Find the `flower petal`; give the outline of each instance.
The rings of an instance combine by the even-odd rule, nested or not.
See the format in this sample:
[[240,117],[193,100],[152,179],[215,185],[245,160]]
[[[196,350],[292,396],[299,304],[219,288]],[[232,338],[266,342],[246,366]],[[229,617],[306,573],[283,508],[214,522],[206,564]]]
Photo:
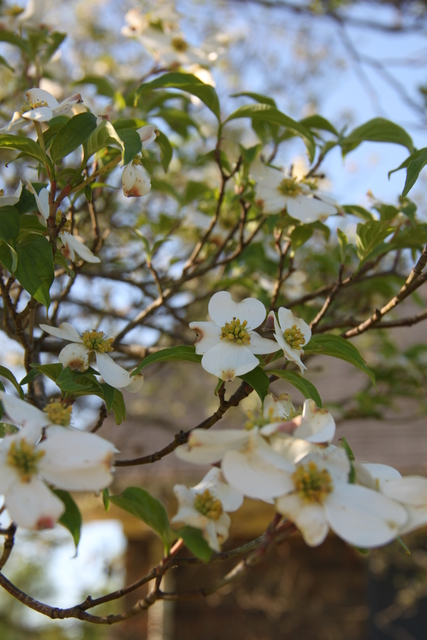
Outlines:
[[224,431],[208,431],[201,429],[195,429],[189,436],[187,444],[178,447],[175,451],[176,455],[181,459],[196,464],[210,464],[220,461],[225,453],[231,449],[239,449],[245,446],[249,440],[249,433],[246,431],[231,429]]
[[305,224],[309,224],[327,216],[337,212],[336,208],[326,203],[312,197],[308,197],[303,194],[300,194],[293,197],[287,196],[287,211],[289,215]]
[[55,116],[68,114],[74,105],[83,102],[83,100],[80,94],[74,94],[63,101],[56,107],[53,110]]
[[49,214],[49,191],[45,188],[41,189],[38,194],[31,182],[27,180],[27,187],[26,185],[27,190],[31,192],[34,195],[39,213],[40,213],[45,221],[47,221]]
[[408,476],[385,481],[381,485],[381,490],[385,495],[406,505],[419,506],[427,506],[427,478],[419,476]]
[[235,511],[240,508],[243,502],[243,494],[225,482],[225,480],[220,469],[213,467],[197,486],[191,488],[197,493],[203,493],[207,488],[215,498],[219,499],[222,504],[224,511]]
[[304,346],[310,341],[312,333],[310,327],[303,319],[295,317],[292,311],[281,306],[278,311],[278,318],[281,329],[283,333],[286,329],[291,328],[295,325],[300,331],[304,337],[305,341]]
[[144,378],[143,374],[140,373],[134,376],[131,376],[131,380],[130,384],[125,387],[125,390],[129,393],[139,393],[139,392],[142,388],[144,384]]
[[257,367],[259,363],[258,359],[254,356],[249,348],[244,345],[233,344],[233,342],[227,341],[218,344],[214,347],[208,350],[204,355],[201,362],[203,368],[210,373],[225,381],[230,381],[234,380],[235,376],[243,375]]
[[139,197],[148,194],[151,189],[151,184],[149,176],[145,169],[141,165],[137,165],[132,162],[124,167],[122,175],[122,182],[123,192],[126,197]]
[[[58,107],[58,102],[52,94],[45,90],[37,88],[33,88],[26,91],[25,95],[30,104],[36,109],[48,107],[52,110]],[[38,102],[42,106],[37,107]],[[42,104],[45,103],[45,105]]]
[[236,318],[242,322],[246,320],[248,329],[254,329],[264,322],[266,315],[266,310],[262,302],[254,298],[247,298],[238,303],[234,302],[229,292],[223,291],[215,293],[210,300],[208,307],[208,311],[211,318],[215,323],[221,327],[226,323]]
[[64,245],[68,245],[70,247],[84,260],[89,263],[97,263],[101,262],[100,258],[94,255],[91,250],[87,247],[80,241],[76,237],[69,233],[65,232],[61,232],[59,236]]
[[22,400],[10,394],[0,391],[0,399],[3,405],[5,411],[9,417],[15,424],[24,426],[28,424],[41,428],[51,423],[47,415],[47,414],[29,403]]
[[95,352],[96,360],[99,371],[105,381],[112,386],[118,389],[128,386],[134,381],[131,377],[128,371],[127,371],[115,362],[108,354],[104,353]]
[[59,362],[65,367],[69,366],[71,370],[83,372],[89,368],[89,356],[90,352],[84,344],[73,343],[65,346],[60,352],[58,358]]
[[29,482],[18,482],[13,485],[7,493],[5,497],[5,503],[10,516],[16,524],[31,529],[38,530],[53,527],[65,510],[63,502],[49,490],[47,486],[37,477],[33,476]]
[[279,346],[276,341],[269,339],[264,338],[260,336],[255,332],[251,330],[250,335],[250,342],[248,346],[252,353],[257,354],[270,354],[279,351]]
[[276,505],[277,511],[291,520],[299,529],[306,543],[310,546],[317,546],[322,543],[325,539],[329,530],[329,526],[326,520],[323,508],[320,504],[314,503],[306,503],[296,494],[281,496],[276,501]]
[[205,354],[210,349],[220,343],[221,339],[221,328],[216,324],[212,322],[191,322],[189,325],[192,330],[196,332],[196,340],[195,344],[196,354],[201,355]]
[[49,334],[61,339],[68,340],[77,343],[83,343],[82,339],[78,333],[71,324],[67,322],[62,322],[58,328],[48,325],[44,324],[40,324],[39,327],[44,331]]
[[331,527],[337,535],[350,544],[358,547],[369,548],[385,545],[397,537],[400,531],[407,521],[408,517],[406,510],[398,503],[375,491],[353,484],[338,484],[332,493],[328,495],[324,503],[326,517]]
[[154,125],[147,125],[137,129],[137,133],[138,133],[141,139],[143,147],[147,146],[154,141],[155,141],[160,132],[159,132],[158,128]]
[[309,399],[304,402],[303,411],[300,424],[293,433],[293,437],[307,440],[308,442],[319,443],[329,442],[334,438],[336,427],[335,422],[332,416],[326,409],[318,408],[315,402]]
[[28,111],[22,114],[22,117],[26,120],[41,122],[46,122],[53,118],[53,112],[51,108],[47,107],[39,107]]

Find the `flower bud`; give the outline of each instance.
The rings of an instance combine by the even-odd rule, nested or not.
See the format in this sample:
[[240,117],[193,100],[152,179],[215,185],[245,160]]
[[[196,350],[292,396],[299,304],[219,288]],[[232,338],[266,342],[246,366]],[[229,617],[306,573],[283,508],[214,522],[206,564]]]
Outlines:
[[126,197],[138,197],[146,195],[151,190],[151,183],[148,175],[146,171],[141,165],[135,165],[133,162],[125,166],[122,176],[122,180],[123,192]]
[[158,128],[154,125],[147,125],[138,129],[137,132],[140,136],[142,143],[143,148],[148,145],[156,139],[159,134]]

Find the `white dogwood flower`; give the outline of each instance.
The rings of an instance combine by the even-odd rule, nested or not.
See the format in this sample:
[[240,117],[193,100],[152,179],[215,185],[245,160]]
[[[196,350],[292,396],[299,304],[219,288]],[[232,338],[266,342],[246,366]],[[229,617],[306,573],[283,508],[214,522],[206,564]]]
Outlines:
[[302,376],[306,367],[301,360],[301,356],[304,353],[302,347],[306,345],[310,340],[312,335],[311,330],[307,323],[303,320],[294,316],[291,310],[281,307],[278,311],[278,321],[273,310],[268,316],[274,320],[275,336],[278,343],[283,350],[285,358],[293,362],[299,366]]
[[24,427],[29,424],[41,428],[53,425],[66,427],[70,425],[72,406],[60,400],[51,400],[42,411],[33,405],[13,395],[0,391],[0,399],[6,412],[11,420],[16,424]]
[[0,492],[5,498],[5,504],[10,516],[18,525],[32,529],[52,528],[65,510],[64,505],[51,491],[47,485],[60,489],[72,491],[100,491],[110,484],[112,480],[111,468],[113,455],[116,451],[113,445],[95,434],[85,433],[75,429],[51,425],[41,441],[42,429],[29,423],[16,434],[4,438],[0,443]]
[[232,381],[236,376],[243,375],[253,369],[260,363],[254,354],[270,354],[278,350],[277,343],[261,337],[254,331],[265,319],[266,311],[264,305],[259,301],[253,298],[247,298],[239,303],[233,301],[230,293],[223,291],[215,294],[210,300],[208,308],[209,314],[213,322],[192,322],[189,326],[196,332],[196,353],[203,356],[201,363],[204,369],[221,379],[225,381]]
[[151,183],[150,178],[147,172],[141,164],[137,164],[133,161],[124,167],[122,175],[122,184],[123,192],[126,197],[139,197],[148,194],[151,189]]
[[171,522],[182,522],[188,525],[202,530],[203,536],[213,550],[219,553],[221,545],[228,537],[228,532],[230,524],[230,519],[226,512],[231,512],[237,510],[243,502],[243,495],[225,482],[219,469],[213,467],[199,484],[191,488],[181,485],[175,485],[174,491],[179,503],[179,510]]
[[285,460],[281,455],[273,450],[255,427],[250,430],[207,431],[202,429],[197,429],[191,432],[187,443],[176,449],[176,454],[179,458],[191,463],[200,464],[211,464],[222,461],[221,467],[224,476],[228,483],[247,497],[256,498],[271,502],[273,498],[283,494],[292,489],[291,475],[295,469],[294,465]]
[[374,482],[374,487],[386,496],[398,502],[404,506],[408,514],[408,519],[400,531],[402,535],[427,524],[427,478],[420,476],[408,476],[402,477],[400,473],[395,469],[389,466],[381,464],[363,463],[356,467],[358,481],[360,478],[360,468],[362,467],[364,472],[363,477],[363,484],[368,484],[365,474],[367,471]]
[[70,340],[72,344],[68,345],[61,350],[58,359],[64,366],[76,371],[85,372],[89,367],[90,354],[95,353],[96,362],[100,373],[106,382],[117,389],[127,388],[126,390],[135,393],[141,389],[143,382],[143,376],[132,376],[107,354],[113,351],[113,338],[106,339],[103,331],[84,331],[81,337],[71,324],[64,322],[58,328],[43,324],[38,325],[43,331],[60,339]]
[[165,67],[170,68],[176,66],[186,66],[195,64],[202,65],[207,65],[209,62],[208,54],[201,48],[189,44],[184,34],[179,31],[164,32],[158,29],[149,27],[139,34],[138,39],[144,47],[157,62]]
[[300,530],[305,542],[311,546],[317,546],[323,542],[330,528],[340,537],[348,543],[357,547],[370,548],[386,544],[397,537],[408,518],[406,510],[395,501],[378,492],[359,485],[349,483],[350,463],[343,449],[332,447],[309,454],[298,463],[295,471],[292,475],[292,489],[275,501],[278,512],[290,519]]
[[4,190],[0,188],[0,208],[6,206],[13,206],[19,202],[22,191],[23,186],[21,180],[18,187],[12,196],[4,196]]
[[[83,243],[70,233],[62,229],[58,236],[62,243],[62,253],[73,262],[74,262],[76,253],[87,262],[92,263],[98,263],[101,261],[99,257],[95,256],[90,249],[86,247]],[[31,182],[27,182],[27,190],[31,192],[34,195],[39,212],[42,217],[44,225],[46,226],[49,215],[49,191],[44,187],[38,194],[36,191]]]
[[285,177],[283,172],[257,161],[252,164],[250,172],[252,177],[255,181],[256,202],[262,209],[264,213],[273,214],[286,210],[289,215],[303,223],[307,224],[327,218],[329,215],[336,214],[338,205],[328,196],[312,189],[308,184],[290,177]]
[[25,93],[26,101],[21,110],[14,113],[11,121],[4,127],[0,129],[0,133],[11,133],[20,129],[31,121],[40,122],[46,122],[58,115],[67,115],[75,104],[83,102],[82,98],[80,94],[75,94],[69,97],[60,103],[56,99],[53,95],[42,89],[34,88],[29,90]]
[[145,125],[137,130],[137,132],[141,138],[142,146],[143,147],[147,146],[156,140],[160,133],[158,128],[154,125]]

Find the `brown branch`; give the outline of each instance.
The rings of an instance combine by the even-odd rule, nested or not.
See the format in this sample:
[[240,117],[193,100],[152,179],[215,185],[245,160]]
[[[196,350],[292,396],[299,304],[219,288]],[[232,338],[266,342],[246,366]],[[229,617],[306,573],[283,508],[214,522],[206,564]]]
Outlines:
[[338,280],[330,292],[324,304],[318,313],[315,317],[310,324],[312,332],[327,313],[335,299],[342,285],[342,278],[344,269],[344,265],[340,263],[339,269]]
[[5,536],[3,551],[2,555],[0,559],[0,571],[4,567],[9,558],[13,548],[14,544],[14,537],[16,532],[17,526],[12,522],[8,528],[6,529],[4,534]]

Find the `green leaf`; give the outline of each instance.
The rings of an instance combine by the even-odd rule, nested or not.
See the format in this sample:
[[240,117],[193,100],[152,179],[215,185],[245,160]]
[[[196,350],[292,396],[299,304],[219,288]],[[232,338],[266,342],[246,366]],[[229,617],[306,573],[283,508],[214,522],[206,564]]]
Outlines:
[[135,375],[148,365],[155,362],[174,361],[186,361],[200,363],[202,357],[196,354],[194,346],[183,345],[164,349],[155,353],[148,355],[132,373],[131,376]]
[[[304,397],[308,399],[313,399],[318,407],[321,408],[322,404],[321,398],[315,386],[299,374],[295,372],[283,370],[270,370],[267,372],[287,381],[301,392]],[[306,346],[304,349],[306,353]]]
[[399,144],[406,147],[412,153],[414,149],[412,139],[406,131],[398,125],[390,121],[383,118],[375,118],[353,130],[341,143],[343,153],[345,154],[354,149],[364,141],[382,142]]
[[108,412],[110,412],[111,411],[114,399],[114,393],[115,389],[110,385],[107,383],[99,383],[102,390],[103,396]]
[[338,228],[337,229],[337,233],[338,241],[340,246],[340,250],[341,264],[344,264],[346,256],[348,241],[346,234]]
[[120,129],[118,134],[123,143],[124,147],[123,156],[123,161],[124,165],[129,164],[134,158],[138,154],[139,154],[142,148],[142,144],[141,139],[137,131],[130,129]]
[[161,154],[161,161],[164,171],[167,172],[173,155],[173,149],[167,137],[161,131],[156,139],[156,141],[160,148]]
[[374,220],[374,216],[368,211],[362,207],[357,205],[342,205],[343,211],[351,215],[354,215],[362,219],[370,221]]
[[24,400],[24,394],[20,385],[11,371],[5,367],[0,365],[0,376],[4,377],[5,378],[10,382],[11,382],[19,394],[22,400],[23,398]]
[[368,368],[358,349],[350,342],[339,336],[327,334],[323,335],[314,335],[304,349],[305,354],[311,354],[326,355],[338,358],[347,361],[365,373],[370,379],[375,387],[375,375],[372,370]]
[[51,154],[54,164],[77,149],[81,145],[86,142],[91,134],[96,128],[96,117],[91,113],[81,113],[71,118],[60,130],[57,134],[51,146]]
[[374,220],[366,223],[359,223],[357,226],[356,242],[357,254],[360,260],[363,261],[370,257],[374,249],[384,241],[394,230],[390,225],[388,221],[378,221]]
[[268,393],[270,383],[268,375],[264,371],[259,365],[256,368],[249,372],[245,374],[237,377],[242,379],[254,389],[260,398],[262,403]]
[[[52,364],[41,365],[37,364],[31,364],[30,366],[38,372],[36,373],[41,373],[56,383],[57,380],[64,369],[62,363],[56,363]],[[21,382],[20,384],[27,384],[26,380],[32,373],[31,371]]]
[[65,511],[58,522],[68,529],[72,536],[77,550],[80,541],[82,521],[82,517],[79,509],[74,500],[68,492],[63,490],[55,489],[54,492],[57,496],[65,505]]
[[305,118],[300,120],[301,124],[310,129],[315,129],[324,130],[329,132],[337,136],[339,136],[338,132],[335,128],[328,120],[321,116],[316,114]]
[[123,394],[120,390],[116,389],[114,391],[114,396],[112,404],[112,410],[114,414],[116,424],[118,425],[122,423],[126,418],[126,408],[124,400]]
[[147,83],[142,84],[136,91],[135,104],[138,102],[139,98],[155,89],[166,88],[178,89],[189,93],[197,97],[209,108],[220,122],[220,107],[218,97],[213,87],[204,83],[198,78],[192,74],[175,72],[169,72]]
[[16,240],[20,230],[20,223],[19,214],[16,208],[10,205],[6,206],[0,207],[0,239],[9,244],[11,240]]
[[30,54],[30,47],[28,42],[20,37],[16,34],[12,32],[4,30],[0,30],[0,42],[6,42],[13,45],[19,47],[22,51],[28,55]]
[[85,151],[85,162],[96,152],[109,146],[113,146],[120,149],[121,152],[124,153],[124,144],[116,131],[110,122],[106,120],[102,120],[100,124],[95,128],[84,145]]
[[65,33],[55,31],[47,36],[48,46],[44,51],[41,59],[45,62],[49,61],[60,46],[67,36],[67,34]]
[[115,505],[130,513],[147,524],[162,540],[166,548],[169,549],[171,541],[171,531],[167,514],[163,504],[143,489],[138,487],[129,487],[123,491],[121,495],[110,496],[110,501]]
[[289,117],[270,105],[264,104],[253,104],[240,107],[227,118],[224,124],[233,120],[246,117],[254,119],[260,119],[266,122],[284,127],[292,131],[293,133],[302,137],[306,145],[310,161],[313,161],[315,154],[315,143],[311,132],[302,124]]
[[7,67],[10,71],[14,72],[14,68],[9,65],[9,64],[3,56],[0,56],[0,65]]
[[109,490],[110,489],[106,488],[102,491],[102,496],[104,508],[106,512],[108,512],[110,507],[110,497]]
[[402,192],[402,197],[406,196],[415,184],[421,171],[427,163],[427,148],[423,148],[410,156],[397,168],[393,170],[388,175],[403,168],[407,168],[407,173],[404,188]]
[[342,436],[339,440],[341,446],[345,451],[347,455],[350,465],[349,483],[354,484],[356,480],[356,472],[353,463],[355,461],[355,457],[353,452],[346,438]]
[[65,367],[60,374],[55,383],[65,392],[80,395],[87,395],[94,394],[103,398],[103,392],[100,385],[96,380],[93,373],[89,370],[83,373],[76,371],[72,371],[69,367]]
[[114,98],[115,94],[115,90],[111,83],[103,76],[91,75],[86,75],[81,79],[73,83],[73,86],[87,84],[91,84],[96,86],[98,95],[99,94],[110,98]]
[[14,425],[8,424],[10,423],[0,422],[0,438],[3,438],[8,435],[12,435],[18,432],[19,428]]
[[313,234],[313,227],[306,225],[300,225],[296,226],[290,235],[292,246],[294,250],[302,246],[310,239]]
[[52,163],[48,157],[37,143],[29,138],[21,136],[6,134],[0,134],[0,147],[5,148],[18,150],[27,155],[36,159],[44,165],[47,166],[52,167]]
[[50,296],[49,291],[54,279],[54,266],[52,252],[52,246],[45,237],[34,234],[29,234],[20,241],[16,246],[16,250],[18,257],[18,264],[14,274],[17,279],[27,292],[47,308],[50,306]]
[[182,538],[187,548],[198,558],[205,562],[209,562],[213,552],[204,538],[201,530],[188,526],[186,526],[174,532],[181,538]]
[[252,92],[242,92],[240,93],[232,94],[231,97],[248,97],[254,100],[259,103],[271,105],[270,106],[276,107],[276,105],[275,101],[271,98],[267,96],[260,94]]

